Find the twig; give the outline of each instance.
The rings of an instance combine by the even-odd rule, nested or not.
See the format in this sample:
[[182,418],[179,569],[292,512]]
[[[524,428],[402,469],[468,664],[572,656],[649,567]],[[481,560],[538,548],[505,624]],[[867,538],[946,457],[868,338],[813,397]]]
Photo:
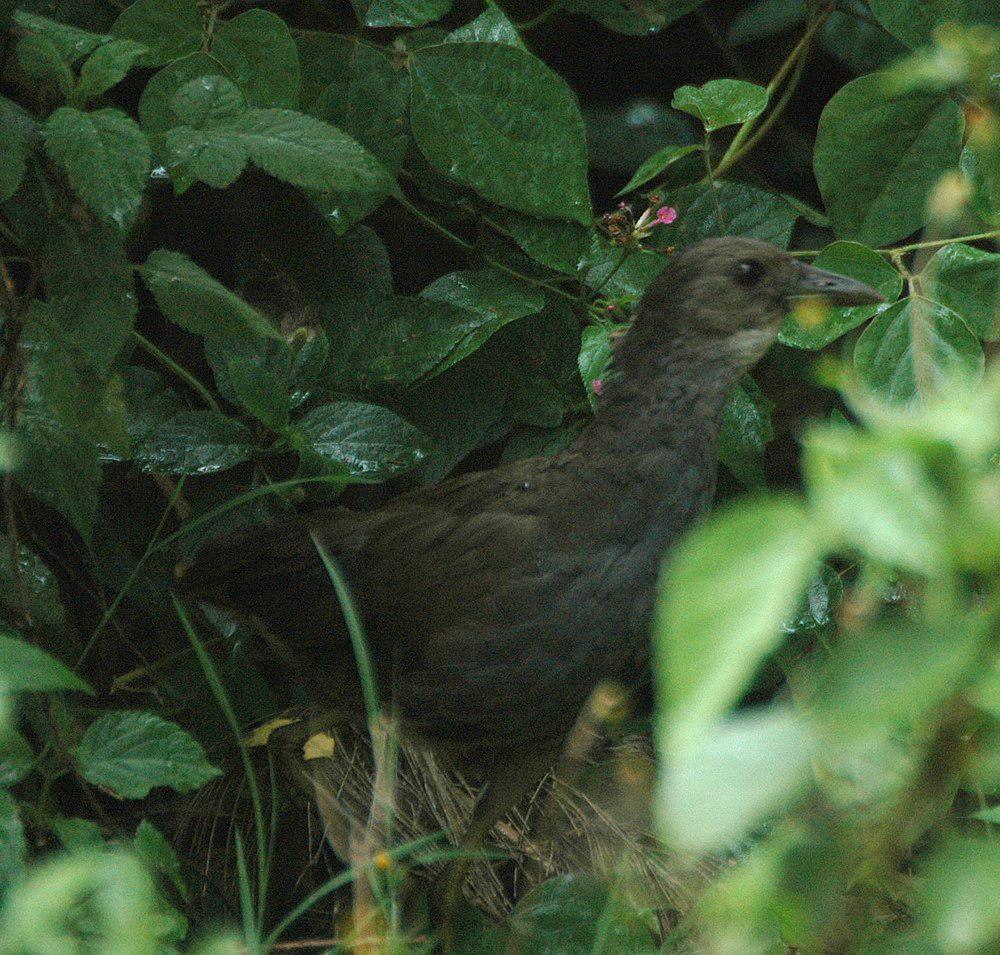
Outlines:
[[[1000,228],[981,233],[947,238],[922,241],[894,247],[885,247],[872,249],[877,253],[891,257],[895,257],[909,252],[932,248],[939,248],[952,243],[982,241],[992,239],[1000,240]],[[794,250],[788,253],[793,256],[808,258],[818,256],[822,250],[812,249],[810,250]]]

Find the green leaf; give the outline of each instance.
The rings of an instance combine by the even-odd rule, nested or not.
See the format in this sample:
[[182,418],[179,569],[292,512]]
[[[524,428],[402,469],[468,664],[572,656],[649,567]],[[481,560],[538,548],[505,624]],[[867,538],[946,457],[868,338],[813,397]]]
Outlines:
[[286,381],[274,371],[248,359],[234,358],[229,361],[227,368],[229,380],[238,402],[270,430],[279,431],[289,422],[290,402]]
[[64,169],[73,188],[88,207],[100,218],[114,220],[123,230],[130,226],[139,210],[143,193],[151,168],[150,146],[140,128],[124,113],[116,109],[104,109],[89,113],[63,106],[50,116],[44,128],[46,149],[52,159]]
[[66,98],[74,90],[75,82],[72,71],[54,44],[45,36],[37,34],[30,34],[19,41],[16,52],[19,65],[27,76],[39,83],[52,83]]
[[61,690],[76,690],[93,694],[91,687],[78,677],[61,662],[46,652],[16,637],[10,631],[0,634],[0,682],[4,691],[9,693],[30,692],[45,692]]
[[36,757],[30,745],[24,737],[12,730],[7,729],[0,733],[0,789],[12,787],[22,781],[31,771],[34,767]]
[[710,81],[700,87],[683,86],[676,90],[671,103],[672,107],[691,114],[702,122],[707,133],[731,125],[742,124],[760,115],[767,107],[768,93],[763,87],[741,80],[719,79]]
[[743,10],[730,21],[727,37],[728,42],[733,45],[741,45],[760,40],[785,31],[789,28],[805,21],[807,16],[806,0],[760,0]]
[[72,852],[77,852],[98,849],[104,846],[104,841],[100,826],[96,823],[87,819],[58,817],[51,822],[51,829],[65,850]]
[[313,409],[294,425],[295,446],[307,449],[351,475],[377,480],[383,480],[411,469],[423,461],[429,449],[427,439],[413,426],[393,412],[379,406],[357,402],[332,402]]
[[858,78],[840,89],[825,107],[820,119],[814,154],[814,171],[826,208],[838,236],[874,245],[886,244],[911,234],[925,224],[927,195],[942,174],[957,165],[962,142],[963,120],[959,106],[946,96],[914,93],[890,97],[883,76],[875,74]]
[[303,72],[302,105],[303,111],[335,126],[353,137],[394,173],[401,166],[409,141],[406,118],[409,95],[406,74],[394,68],[388,55],[356,38],[317,32],[304,32],[297,35],[296,40]]
[[639,298],[667,265],[668,257],[664,254],[644,249],[635,250],[625,249],[610,243],[593,232],[589,249],[580,264],[584,282],[592,288],[599,289],[603,297],[614,299],[624,298],[633,299]]
[[23,879],[27,865],[27,843],[18,807],[10,793],[4,789],[0,789],[0,900],[4,897],[10,887],[14,886]]
[[248,108],[237,87],[222,76],[198,77],[180,88],[173,99],[174,110],[183,123],[167,131],[165,138],[167,169],[184,184],[198,178],[218,188],[232,184],[250,159],[267,172],[291,184],[323,192],[358,193],[380,201],[395,188],[391,175],[379,161],[345,133],[319,120],[291,110]]
[[264,107],[296,108],[299,104],[300,86],[300,69],[296,44],[285,22],[274,13],[261,9],[252,9],[244,12],[224,24],[217,30],[212,43],[211,56],[223,66],[223,74],[238,86],[252,105]]
[[43,407],[33,406],[24,409],[16,435],[20,459],[14,478],[22,488],[65,516],[85,540],[90,538],[97,509],[97,495],[101,477],[98,448],[89,438],[68,428]]
[[576,222],[553,219],[540,219],[512,212],[503,217],[503,224],[523,251],[537,262],[551,269],[573,275],[577,274],[590,247],[591,232]]
[[952,837],[932,855],[921,868],[920,876],[921,900],[920,908],[931,931],[935,950],[953,955],[994,950],[1000,938],[1000,844],[994,839],[979,839],[967,837]]
[[776,497],[729,507],[706,522],[676,548],[665,566],[654,628],[660,696],[670,735],[680,745],[696,738],[738,700],[763,659],[783,640],[781,624],[796,605],[821,552],[810,517],[798,500]]
[[23,593],[28,613],[36,626],[49,633],[61,633],[65,627],[65,612],[61,603],[57,578],[38,556],[21,543],[17,548],[17,578],[11,565],[11,549],[9,539],[0,534],[0,597],[10,608],[19,606]]
[[133,844],[136,854],[153,871],[160,872],[170,880],[182,898],[187,899],[189,893],[183,877],[180,862],[174,849],[160,831],[149,820],[143,819],[137,829]]
[[49,308],[48,320],[58,324],[58,342],[61,347],[72,346],[101,374],[106,374],[130,337],[139,310],[132,265],[126,255],[122,233],[113,223],[82,223],[67,217],[57,219],[49,227],[44,246],[45,282]]
[[967,145],[962,152],[959,165],[972,190],[970,204],[977,214],[986,222],[995,225],[1000,224],[1000,158],[990,163],[987,149],[976,150]]
[[594,381],[603,379],[611,365],[614,341],[615,326],[605,325],[588,325],[583,330],[581,336],[581,346],[578,358],[579,372],[592,407],[596,409],[599,399],[594,389]]
[[878,561],[931,575],[947,564],[946,529],[948,525],[947,506],[911,451],[892,440],[844,426],[815,428],[806,435],[803,465],[810,498],[815,504],[816,521],[833,546],[847,545]]
[[418,27],[443,17],[449,11],[453,0],[351,0],[360,22],[366,27]]
[[958,680],[974,661],[981,644],[982,633],[960,624],[950,628],[947,634],[919,625],[881,627],[841,641],[822,670],[811,716],[840,737],[873,735],[912,729],[916,722],[934,710],[961,687]]
[[26,170],[26,160],[30,150],[29,136],[33,134],[33,122],[29,115],[14,103],[0,95],[0,202],[8,199],[18,190]]
[[984,366],[983,350],[977,338],[959,316],[950,309],[924,299],[909,298],[899,302],[877,315],[858,340],[854,352],[854,365],[862,379],[871,389],[893,402],[909,403],[947,389],[955,380],[963,378],[974,380],[981,374]]
[[869,0],[871,12],[887,31],[911,47],[919,46],[930,41],[936,28],[946,21],[958,24],[983,24],[1000,29],[1000,14],[994,0]]
[[678,209],[678,218],[673,224],[661,227],[659,231],[665,242],[681,248],[707,238],[731,235],[757,239],[775,244],[781,247],[787,247],[798,213],[781,195],[764,191],[748,184],[739,182],[718,181],[713,185],[695,185],[684,187],[671,195],[671,204]]
[[738,385],[724,407],[718,447],[719,459],[746,488],[762,487],[765,483],[763,460],[766,443],[773,438],[774,431],[771,417],[774,404],[751,382],[747,385]]
[[538,288],[520,281],[496,269],[490,268],[476,271],[470,270],[449,273],[437,279],[420,292],[421,297],[466,309],[498,322],[497,328],[506,323],[541,311],[545,304],[545,297]]
[[182,253],[162,249],[152,252],[139,271],[164,315],[188,331],[204,336],[242,336],[279,337],[278,332],[267,318],[218,282]]
[[[812,263],[818,267],[862,281],[879,291],[890,304],[899,297],[903,283],[902,276],[883,257],[867,246],[853,242],[839,241],[827,246]],[[874,315],[889,308],[888,304],[840,308],[830,308],[824,322],[816,327],[805,327],[793,316],[788,318],[778,337],[781,342],[792,347],[811,350],[821,349]]]
[[123,80],[147,49],[144,45],[128,39],[111,41],[98,48],[82,65],[76,91],[77,97],[87,100],[100,96]]
[[630,180],[616,195],[621,196],[644,185],[656,177],[675,162],[685,156],[702,149],[699,144],[691,145],[669,145],[659,150],[648,159],[644,161]]
[[663,837],[672,845],[687,851],[702,852],[726,849],[792,802],[808,786],[816,743],[807,724],[792,709],[776,706],[742,713],[707,730],[704,736],[686,747],[661,749],[664,765],[655,807],[656,815]]
[[925,268],[922,276],[928,277],[923,289],[930,298],[957,313],[978,337],[994,340],[1000,337],[1000,253],[992,253],[959,243],[946,246],[939,250]]
[[152,713],[141,711],[108,712],[90,724],[74,754],[81,773],[86,780],[122,798],[137,799],[145,798],[153,787],[167,786],[180,793],[190,792],[220,775],[220,770],[208,763],[202,746],[184,730]]
[[486,10],[472,21],[454,30],[447,35],[445,42],[475,42],[505,44],[525,49],[522,38],[514,25],[501,9],[491,0],[486,0]]
[[54,45],[60,57],[67,63],[71,64],[86,56],[102,44],[108,41],[110,37],[85,30],[60,22],[20,10],[14,10],[13,21],[16,26],[30,33],[44,38]]
[[616,0],[565,0],[562,7],[569,12],[586,14],[610,30],[626,35],[643,36],[657,32],[702,4],[706,0],[673,0],[668,4],[658,4],[651,6],[627,6]]
[[486,199],[529,214],[570,219],[589,225],[591,217],[584,127],[575,98],[563,80],[527,51],[506,45],[475,43],[450,43],[413,53],[410,63],[413,86],[411,125],[419,148],[436,169],[472,187]]
[[362,313],[349,322],[339,323],[329,328],[334,364],[334,382],[341,375],[341,388],[348,380],[365,389],[377,383],[404,387],[439,374],[471,354],[507,322],[503,316],[486,312],[475,312],[423,297],[395,296],[362,304]]
[[199,50],[203,41],[203,17],[196,0],[137,0],[121,13],[111,28],[113,35],[140,43],[148,49],[139,62],[139,66],[150,67],[162,65]]
[[135,466],[145,472],[173,474],[209,474],[228,469],[249,459],[253,453],[253,443],[251,435],[241,423],[214,411],[180,411],[135,445],[132,456]]
[[565,955],[569,953],[616,952],[632,955],[651,955],[655,951],[648,928],[638,910],[632,908],[621,892],[617,893],[605,882],[591,874],[576,873],[549,878],[529,890],[518,902],[510,917],[510,940],[506,949],[536,955]]

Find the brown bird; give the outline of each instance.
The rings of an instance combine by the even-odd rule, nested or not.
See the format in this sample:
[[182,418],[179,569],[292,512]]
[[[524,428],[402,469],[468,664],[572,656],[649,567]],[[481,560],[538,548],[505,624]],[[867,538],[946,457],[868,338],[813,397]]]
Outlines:
[[254,528],[204,547],[182,581],[186,592],[258,621],[316,703],[354,720],[364,714],[354,658],[341,609],[311,535],[338,561],[360,610],[383,705],[395,713],[404,736],[478,765],[489,781],[462,844],[479,846],[494,822],[552,766],[579,711],[596,684],[608,680],[632,687],[646,678],[656,577],[665,553],[707,508],[715,491],[717,441],[723,407],[736,382],[767,352],[795,298],[819,295],[838,305],[880,302],[881,295],[859,282],[803,264],[776,247],[749,239],[721,238],[699,243],[675,255],[639,304],[629,331],[621,338],[593,420],[567,449],[551,458],[532,458],[414,490],[371,512],[330,509]]

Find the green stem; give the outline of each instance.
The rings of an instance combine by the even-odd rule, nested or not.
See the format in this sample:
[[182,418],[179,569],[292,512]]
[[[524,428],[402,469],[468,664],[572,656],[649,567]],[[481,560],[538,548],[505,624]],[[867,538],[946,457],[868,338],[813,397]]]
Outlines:
[[[400,205],[428,227],[442,235],[467,252],[472,253],[478,251],[475,245],[458,236],[431,217],[400,193],[393,196]],[[517,279],[546,290],[575,304],[579,303],[578,299],[569,293],[547,282],[522,273],[510,267],[489,255],[480,251],[483,258],[496,268]]]
[[519,32],[525,32],[535,28],[543,23],[553,16],[562,6],[561,0],[556,1],[535,17],[526,21],[514,24],[516,28]]
[[205,385],[194,376],[137,331],[133,330],[133,336],[138,344],[149,354],[183,381],[202,398],[206,405],[213,411],[220,412],[220,407]]
[[[835,4],[830,3],[813,21],[772,78],[766,88],[769,102],[771,97],[798,62],[808,51],[818,31],[824,24],[835,8]],[[716,177],[721,177],[748,151],[743,147],[760,117],[756,116],[743,123],[716,167],[714,173]]]
[[[878,253],[890,257],[924,249],[939,248],[952,243],[981,241],[991,239],[1000,240],[1000,228],[980,233],[962,236],[916,242],[900,246],[879,248],[872,250]],[[819,255],[822,250],[795,250],[788,253],[796,257],[810,258]]]

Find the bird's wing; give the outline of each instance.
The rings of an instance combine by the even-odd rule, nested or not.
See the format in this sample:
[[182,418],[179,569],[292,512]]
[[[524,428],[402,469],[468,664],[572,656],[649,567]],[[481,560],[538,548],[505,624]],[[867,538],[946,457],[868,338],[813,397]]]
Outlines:
[[267,630],[285,643],[291,657],[318,674],[331,659],[338,668],[350,646],[336,594],[311,537],[314,533],[341,566],[363,618],[370,650],[378,667],[421,671],[430,683],[439,666],[473,666],[483,655],[487,635],[508,624],[507,595],[515,594],[544,573],[538,557],[546,532],[544,517],[531,511],[530,495],[522,492],[538,472],[536,465],[521,463],[511,468],[465,476],[408,494],[373,512],[355,512],[340,508],[250,528],[203,547],[183,579],[184,588],[192,595],[264,623]]

